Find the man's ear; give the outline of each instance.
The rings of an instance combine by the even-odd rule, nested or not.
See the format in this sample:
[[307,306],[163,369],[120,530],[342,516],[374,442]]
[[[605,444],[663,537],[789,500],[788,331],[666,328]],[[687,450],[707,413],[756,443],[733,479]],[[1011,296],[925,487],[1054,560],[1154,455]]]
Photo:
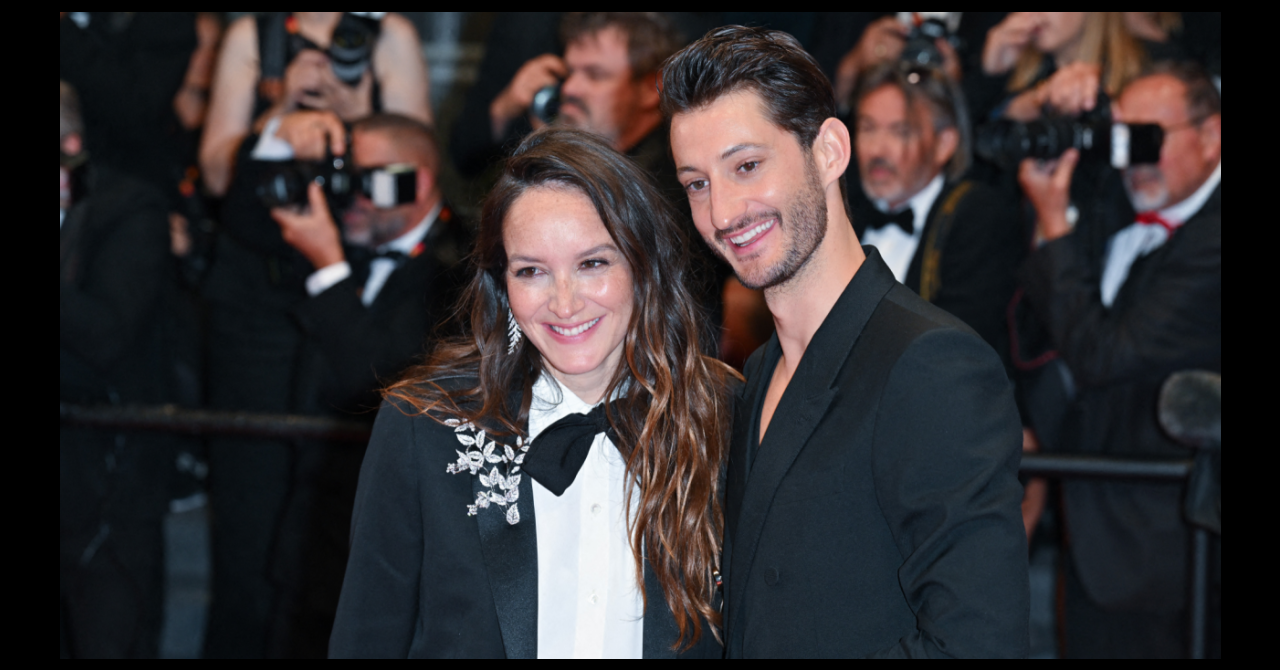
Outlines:
[[70,133],[60,139],[60,148],[63,154],[67,156],[77,156],[83,149],[83,142],[80,133]]
[[824,189],[837,182],[845,172],[851,159],[851,137],[848,129],[843,122],[831,116],[821,125],[813,144],[813,157]]
[[1201,124],[1199,130],[1204,159],[1208,162],[1217,162],[1221,157],[1221,114],[1213,114],[1205,119]]
[[658,72],[653,72],[641,78],[638,84],[640,87],[638,101],[639,107],[646,111],[655,109],[659,106],[660,96],[657,86]]
[[415,200],[420,203],[426,201],[433,190],[435,186],[435,176],[432,170],[422,165],[417,165],[417,171]]
[[939,132],[935,143],[933,160],[935,169],[940,169],[948,163],[956,153],[959,143],[959,133],[957,129],[953,128],[946,128]]

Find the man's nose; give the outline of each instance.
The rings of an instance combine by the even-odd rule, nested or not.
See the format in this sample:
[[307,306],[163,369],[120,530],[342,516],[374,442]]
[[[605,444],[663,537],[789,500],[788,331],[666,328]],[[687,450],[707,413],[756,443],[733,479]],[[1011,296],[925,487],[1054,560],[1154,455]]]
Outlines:
[[724,230],[730,228],[736,220],[746,212],[745,198],[740,190],[732,183],[727,180],[710,188],[710,211],[712,225],[719,230]]
[[584,304],[579,295],[579,282],[572,276],[557,278],[548,307],[553,314],[562,319],[568,319],[581,310]]

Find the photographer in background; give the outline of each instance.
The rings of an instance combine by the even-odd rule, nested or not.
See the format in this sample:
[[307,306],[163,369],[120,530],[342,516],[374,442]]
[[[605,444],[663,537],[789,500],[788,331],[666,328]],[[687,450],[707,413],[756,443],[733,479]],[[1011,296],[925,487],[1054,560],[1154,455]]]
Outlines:
[[[1047,449],[1135,458],[1186,458],[1187,451],[1165,435],[1157,424],[1156,402],[1162,382],[1173,372],[1186,369],[1221,370],[1222,341],[1221,182],[1221,100],[1209,75],[1199,65],[1165,64],[1125,86],[1115,103],[1116,122],[1159,124],[1164,136],[1158,164],[1129,166],[1122,175],[1129,202],[1104,202],[1095,207],[1081,207],[1078,227],[1068,215],[1071,181],[1081,154],[1071,148],[1056,162],[1023,161],[1018,178],[1037,215],[1036,229],[1043,245],[1030,256],[1020,275],[1027,298],[1066,368],[1062,392],[1068,404],[1061,426],[1037,426],[1035,430],[1062,437],[1045,441]],[[1170,657],[1185,654],[1187,557],[1190,533],[1182,518],[1182,485],[1074,479],[1062,482],[1068,550],[1065,555],[1065,650],[1070,657]],[[1093,254],[1087,236],[1109,232],[1101,260]]]
[[[489,102],[487,118],[463,116],[454,129],[454,156],[461,172],[479,174],[502,149],[550,120],[537,117],[546,108],[541,99],[535,107],[535,95],[551,86],[559,102],[557,122],[593,132],[608,139],[615,148],[637,159],[648,169],[665,158],[665,135],[660,132],[662,119],[657,107],[656,71],[663,61],[681,46],[682,41],[671,19],[657,12],[570,12],[562,18],[559,29],[564,56],[546,53],[526,61],[506,86]],[[659,182],[663,188],[671,188],[669,183]],[[676,182],[672,169],[670,184]]]
[[[307,298],[292,311],[304,336],[295,377],[295,412],[372,420],[380,399],[378,391],[423,352],[428,335],[450,307],[462,283],[454,267],[469,250],[467,231],[444,201],[437,180],[441,156],[433,131],[416,119],[381,113],[353,123],[349,156],[355,183],[367,183],[371,188],[360,188],[343,211],[332,211],[325,190],[313,181],[305,186],[305,206],[277,207],[271,211],[285,238],[316,269],[306,279]],[[268,655],[286,657],[324,657],[345,569],[351,512],[363,451],[362,445],[304,440],[295,443],[291,481],[272,559],[272,577],[278,590]],[[344,130],[336,115],[322,117],[331,136],[342,137]]]
[[416,30],[406,18],[394,13],[286,12],[243,17],[229,26],[218,62],[200,154],[201,169],[209,191],[221,197],[230,187],[239,146],[244,138],[261,132],[270,120],[299,109],[330,110],[348,122],[378,111],[400,113],[430,124],[432,117],[428,99],[429,79]]
[[[292,312],[308,298],[305,282],[315,267],[281,237],[281,231],[257,191],[267,173],[286,160],[309,162],[346,155],[345,133],[325,133],[333,117],[349,123],[382,109],[429,122],[426,69],[415,29],[403,16],[296,12],[242,18],[229,27],[216,75],[200,156],[206,181],[213,193],[225,193],[214,259],[203,282],[209,307],[208,404],[218,410],[278,413],[293,412],[303,335]],[[218,438],[209,440],[209,499],[212,515],[212,592],[205,651],[207,657],[255,658],[267,654],[276,589],[271,578],[270,558],[292,471],[292,449],[287,441],[262,438]]]
[[1008,339],[1004,313],[1014,290],[1016,268],[1024,253],[1015,205],[990,187],[963,178],[971,160],[971,133],[963,97],[956,83],[939,70],[912,67],[907,62],[885,63],[865,75],[854,99],[854,136],[861,187],[850,194],[855,230],[863,243],[876,246],[897,280],[931,302],[963,320],[999,352],[1006,352]]
[[[168,393],[160,309],[164,287],[172,281],[165,199],[156,188],[105,166],[87,162],[83,119],[73,88],[60,80],[60,315],[59,372],[60,402],[87,405],[159,404],[167,401]],[[167,510],[174,453],[163,436],[62,426],[59,431],[60,655],[87,658],[141,658],[157,656],[163,609],[163,516]]]

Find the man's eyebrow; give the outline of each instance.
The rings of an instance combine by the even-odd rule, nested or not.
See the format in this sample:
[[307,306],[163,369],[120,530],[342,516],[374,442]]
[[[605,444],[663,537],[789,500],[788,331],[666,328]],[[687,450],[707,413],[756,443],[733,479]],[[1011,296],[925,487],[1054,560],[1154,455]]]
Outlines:
[[764,148],[763,145],[748,143],[743,143],[731,147],[723,152],[720,157],[720,160],[724,160],[741,151],[749,149],[755,149]]
[[[723,161],[729,158],[739,152],[750,149],[764,149],[764,145],[749,143],[743,143],[731,147],[727,149],[720,155],[719,160]],[[677,174],[681,174],[698,171],[697,169],[691,166],[682,166],[677,169]]]

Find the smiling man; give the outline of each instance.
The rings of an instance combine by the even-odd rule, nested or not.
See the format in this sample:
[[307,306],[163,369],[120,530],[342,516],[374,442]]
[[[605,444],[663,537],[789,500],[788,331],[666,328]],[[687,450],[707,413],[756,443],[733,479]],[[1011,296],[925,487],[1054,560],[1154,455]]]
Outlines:
[[1021,488],[1016,478],[1022,433],[1010,386],[996,355],[970,328],[900,285],[874,247],[862,247],[845,208],[844,173],[852,158],[851,135],[837,118],[833,90],[818,66],[791,36],[777,31],[731,26],[714,30],[666,62],[662,76],[662,109],[671,119],[672,152],[698,231],[714,251],[726,259],[745,286],[763,289],[778,331],[746,364],[747,383],[738,398],[726,489],[726,533],[723,557],[726,653],[729,657],[1020,656],[1028,652],[1028,600],[1026,542],[1020,514]]

